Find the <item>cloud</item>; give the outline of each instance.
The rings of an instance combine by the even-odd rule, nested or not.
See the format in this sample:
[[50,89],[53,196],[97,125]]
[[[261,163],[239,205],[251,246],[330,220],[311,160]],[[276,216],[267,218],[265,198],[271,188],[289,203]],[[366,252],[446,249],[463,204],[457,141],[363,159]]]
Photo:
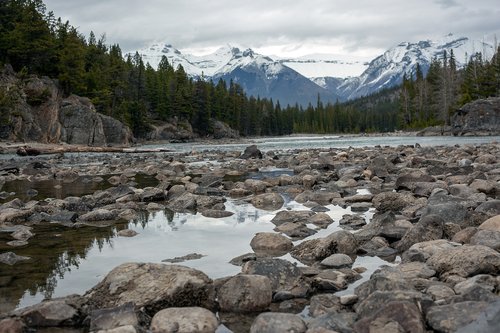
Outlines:
[[119,43],[125,51],[141,48],[155,41],[165,41],[180,49],[206,49],[228,43],[236,43],[255,48],[275,47],[289,53],[322,50],[349,53],[377,53],[403,41],[416,41],[444,35],[451,32],[480,39],[484,34],[500,33],[500,11],[496,0],[477,0],[472,3],[466,0],[381,0],[377,1],[365,0],[295,0],[255,0],[251,1],[231,0],[141,0],[74,1],[62,0],[46,0],[47,7],[77,27],[86,35],[91,29],[98,35],[106,33],[108,43]]

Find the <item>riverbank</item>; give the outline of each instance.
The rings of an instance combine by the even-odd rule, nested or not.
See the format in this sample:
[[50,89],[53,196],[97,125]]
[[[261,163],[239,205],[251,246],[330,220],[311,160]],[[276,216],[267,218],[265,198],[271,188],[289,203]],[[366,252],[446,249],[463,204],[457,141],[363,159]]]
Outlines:
[[[214,279],[198,269],[179,264],[153,263],[124,263],[107,272],[95,286],[81,293],[1,314],[0,331],[6,327],[33,327],[70,327],[93,331],[116,332],[169,331],[171,324],[185,331],[207,331],[260,332],[273,331],[321,332],[327,330],[343,332],[367,332],[371,330],[424,332],[435,331],[477,330],[491,324],[484,319],[488,313],[495,315],[500,312],[500,223],[500,146],[495,143],[425,147],[418,145],[294,149],[259,151],[258,146],[245,151],[221,150],[180,152],[174,155],[166,151],[102,155],[82,154],[42,156],[0,162],[0,191],[13,182],[60,180],[63,187],[73,187],[85,181],[101,183],[100,189],[66,197],[22,197],[17,193],[2,193],[4,202],[0,207],[1,291],[4,296],[17,282],[3,273],[31,263],[23,253],[38,236],[32,232],[39,226],[68,228],[76,235],[90,225],[116,225],[120,233],[132,235],[126,224],[144,211],[195,212],[207,224],[228,218],[240,209],[228,201],[239,200],[274,216],[265,222],[269,228],[248,240],[253,253],[234,253],[234,264],[241,265],[241,274]],[[341,293],[362,277],[366,267],[354,265],[356,258],[364,256],[386,257],[394,265],[382,266],[351,292]],[[336,207],[350,208],[351,213],[336,217],[329,213]],[[157,183],[140,184],[141,175],[146,175]],[[261,173],[263,170],[286,170],[290,172]],[[188,258],[201,258],[196,252]],[[70,242],[58,229],[59,236]]]

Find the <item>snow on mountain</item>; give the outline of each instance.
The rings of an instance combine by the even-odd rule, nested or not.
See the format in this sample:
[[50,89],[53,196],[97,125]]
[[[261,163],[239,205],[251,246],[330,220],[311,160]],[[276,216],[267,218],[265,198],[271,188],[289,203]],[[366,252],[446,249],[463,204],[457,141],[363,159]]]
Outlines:
[[[331,85],[324,83],[323,87],[338,94],[344,99],[351,99],[371,94],[385,88],[389,88],[401,83],[404,75],[414,75],[418,63],[425,74],[434,58],[443,59],[446,50],[448,58],[452,49],[458,67],[465,65],[470,56],[478,52],[482,52],[485,59],[491,59],[494,53],[494,47],[487,43],[471,40],[466,37],[457,37],[450,34],[439,40],[435,41],[428,40],[415,43],[408,42],[404,42],[390,49],[380,56],[371,61],[368,67],[359,77],[347,78],[340,85],[335,82]],[[322,82],[318,77],[314,81]]]

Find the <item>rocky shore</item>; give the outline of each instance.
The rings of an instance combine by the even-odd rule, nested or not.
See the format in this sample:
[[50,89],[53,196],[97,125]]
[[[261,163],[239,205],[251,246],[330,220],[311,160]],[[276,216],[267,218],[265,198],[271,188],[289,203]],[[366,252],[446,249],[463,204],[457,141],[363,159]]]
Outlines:
[[[0,314],[0,332],[130,332],[310,332],[500,332],[500,144],[425,147],[415,146],[299,150],[260,152],[255,145],[242,152],[199,152],[172,154],[168,152],[119,153],[67,155],[63,153],[0,161],[0,232],[9,233],[11,250],[0,254],[0,269],[30,259],[16,254],[16,248],[28,246],[33,236],[32,227],[55,222],[73,227],[91,224],[107,224],[134,218],[141,210],[171,209],[175,212],[192,211],[218,219],[236,212],[226,211],[225,198],[240,198],[263,210],[280,210],[286,198],[291,198],[309,208],[305,210],[281,210],[273,217],[274,232],[258,233],[250,242],[254,253],[241,254],[231,262],[241,266],[241,274],[213,280],[201,271],[175,263],[126,263],[113,268],[101,282],[83,294],[48,300],[32,306]],[[77,197],[20,200],[16,194],[1,192],[4,185],[16,180],[39,180],[60,179],[70,187],[84,176],[105,183],[103,189]],[[382,266],[349,294],[337,294],[359,279],[366,268],[352,266],[355,256],[375,256],[396,259],[395,265]],[[293,170],[293,174],[259,179],[248,179],[247,174],[265,168],[284,168]],[[350,206],[353,213],[335,221],[326,213],[331,205]],[[138,174],[146,174],[158,180],[158,186],[140,188],[134,180]],[[343,229],[321,238],[307,238],[336,222]],[[375,208],[375,213],[368,224],[354,212]],[[294,264],[280,257],[287,253],[301,264]]]

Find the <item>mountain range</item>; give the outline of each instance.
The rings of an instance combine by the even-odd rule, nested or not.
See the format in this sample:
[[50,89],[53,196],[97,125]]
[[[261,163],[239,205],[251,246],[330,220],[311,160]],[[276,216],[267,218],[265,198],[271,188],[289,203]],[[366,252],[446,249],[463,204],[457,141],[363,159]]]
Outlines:
[[389,88],[401,83],[404,75],[414,75],[418,63],[425,74],[433,59],[443,57],[445,50],[449,55],[452,49],[458,66],[463,66],[471,55],[481,51],[486,59],[491,58],[495,50],[493,46],[485,42],[472,40],[466,37],[458,37],[450,34],[437,41],[428,40],[416,42],[403,42],[391,48],[371,61],[362,58],[321,55],[312,55],[299,58],[282,58],[258,54],[251,49],[227,44],[211,54],[198,56],[183,53],[171,45],[163,43],[156,43],[147,48],[138,51],[145,62],[156,68],[162,57],[166,56],[170,64],[176,67],[180,64],[190,77],[217,80],[232,81],[241,85],[247,94],[280,101],[282,105],[293,105],[297,103],[305,107],[310,103],[315,104],[319,96],[323,102],[343,101],[371,94],[385,88]]

